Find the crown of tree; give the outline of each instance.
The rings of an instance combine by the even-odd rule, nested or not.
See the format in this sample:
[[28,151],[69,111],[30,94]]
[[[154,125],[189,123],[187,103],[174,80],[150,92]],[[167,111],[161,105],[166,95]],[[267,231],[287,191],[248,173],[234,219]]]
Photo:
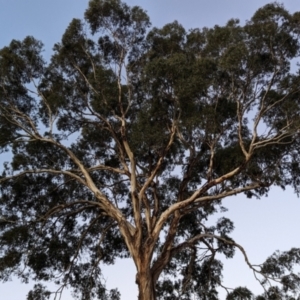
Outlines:
[[[300,248],[281,253],[277,251],[260,266],[252,265],[244,248],[229,236],[234,227],[232,220],[223,217],[213,226],[207,226],[207,219],[217,211],[223,211],[222,199],[239,194],[255,197],[266,195],[272,186],[291,187],[299,193],[300,72],[291,70],[291,64],[299,55],[300,12],[291,14],[282,6],[276,3],[263,6],[244,26],[231,19],[226,25],[187,31],[176,21],[161,28],[152,28],[147,14],[140,7],[131,7],[117,0],[91,0],[83,20],[73,19],[59,43],[55,44],[51,61],[47,64],[42,57],[43,44],[30,36],[21,41],[14,40],[0,51],[0,145],[2,153],[11,152],[11,161],[5,163],[0,181],[0,278],[5,281],[13,275],[25,280],[54,282],[59,286],[55,296],[66,287],[72,288],[77,299],[120,299],[118,290],[107,291],[101,277],[100,264],[113,264],[116,258],[133,258],[137,271],[136,280],[139,290],[139,300],[170,299],[218,299],[218,289],[222,284],[222,264],[218,257],[232,258],[236,250],[242,252],[246,262],[265,289],[265,294],[256,297],[246,288],[228,289],[227,299],[299,299],[300,279],[292,269],[300,260]],[[52,296],[40,283],[27,296],[28,300],[45,299]],[[275,281],[281,285],[272,286]]]

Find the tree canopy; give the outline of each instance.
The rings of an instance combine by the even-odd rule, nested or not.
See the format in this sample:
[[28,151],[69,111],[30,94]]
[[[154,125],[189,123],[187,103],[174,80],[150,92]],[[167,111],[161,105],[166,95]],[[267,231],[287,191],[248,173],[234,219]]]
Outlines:
[[[49,299],[53,295],[40,283],[45,281],[57,283],[56,297],[66,288],[72,288],[75,298],[83,300],[121,298],[118,289],[107,291],[101,277],[101,264],[114,264],[116,258],[133,258],[137,272],[135,280],[139,290],[139,300],[170,299],[189,299],[218,300],[218,287],[227,289],[227,300],[248,299],[264,300],[278,299],[299,300],[300,277],[292,268],[300,262],[300,249],[296,248],[273,254],[259,266],[252,265],[244,248],[230,236],[235,224],[223,216],[212,226],[206,221],[217,211],[223,212],[222,199],[239,194],[255,197],[266,196],[272,186],[291,187],[299,194],[300,188],[300,71],[294,64],[300,53],[300,12],[291,14],[281,4],[271,3],[261,8],[243,25],[236,19],[229,20],[225,26],[186,30],[176,21],[161,28],[152,27],[146,12],[140,7],[131,7],[118,0],[91,0],[82,20],[73,19],[59,42],[55,44],[50,62],[42,58],[43,43],[30,36],[21,41],[14,40],[0,51],[0,154],[11,153],[11,160],[4,163],[0,183],[0,279],[4,281],[15,275],[25,282],[32,279],[37,283],[26,300]],[[224,287],[222,283],[222,263],[218,257],[232,258],[236,251],[241,251],[247,264],[264,288],[263,295],[255,295],[245,287]]]

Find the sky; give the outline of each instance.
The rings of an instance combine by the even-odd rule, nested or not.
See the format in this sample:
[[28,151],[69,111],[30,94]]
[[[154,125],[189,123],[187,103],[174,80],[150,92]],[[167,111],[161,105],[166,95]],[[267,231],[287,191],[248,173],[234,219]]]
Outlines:
[[[292,190],[283,191],[277,188],[273,188],[268,197],[260,200],[246,198],[242,196],[237,196],[225,199],[223,203],[229,210],[226,216],[233,220],[236,228],[232,236],[239,243],[244,246],[251,262],[258,264],[262,262],[277,249],[284,251],[294,247],[300,247],[299,231],[300,225],[300,200]],[[9,44],[12,39],[22,39],[29,34],[44,42],[45,56],[49,60],[54,43],[59,42],[61,37],[72,18],[81,18],[88,4],[88,0],[0,0],[0,48]],[[256,10],[270,1],[258,0],[247,1],[235,0],[127,0],[126,3],[130,5],[139,5],[147,11],[154,26],[159,27],[176,20],[187,29],[206,27],[211,27],[216,24],[223,25],[231,18],[238,18],[242,23],[251,17]],[[118,262],[114,266],[104,269],[104,274],[108,287],[118,287],[122,295],[122,300],[129,300],[136,299],[137,289],[134,283],[135,273],[132,261]],[[240,285],[245,286],[257,293],[262,292],[258,283],[254,280],[252,272],[248,269],[241,255],[237,253],[234,260],[224,260],[224,285],[235,287]],[[19,279],[15,279],[1,286],[1,299],[16,300],[24,300],[30,287],[20,283]],[[283,2],[284,6],[292,13],[300,9],[300,0],[288,0]],[[67,292],[62,299],[71,300]]]

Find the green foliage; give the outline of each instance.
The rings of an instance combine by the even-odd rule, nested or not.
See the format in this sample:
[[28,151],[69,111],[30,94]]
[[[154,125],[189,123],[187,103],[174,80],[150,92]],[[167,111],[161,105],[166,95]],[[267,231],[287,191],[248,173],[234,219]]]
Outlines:
[[247,288],[243,287],[239,287],[235,289],[233,290],[235,291],[230,292],[226,298],[226,300],[241,300],[239,299],[248,300],[252,300],[253,298],[253,294]]
[[45,289],[45,287],[40,284],[35,284],[33,290],[28,293],[26,300],[41,300],[41,299],[45,300],[50,299],[50,297],[51,293]]
[[[299,299],[300,279],[292,267],[300,263],[299,249],[274,254],[260,267],[252,266],[243,247],[230,237],[235,224],[223,216],[212,226],[207,220],[217,212],[223,213],[222,198],[242,193],[249,197],[266,195],[273,184],[282,187],[291,186],[299,193],[300,71],[291,71],[291,65],[300,55],[300,12],[291,14],[281,5],[275,3],[264,6],[244,25],[232,18],[226,25],[187,31],[176,21],[159,28],[150,28],[150,19],[140,7],[130,7],[118,0],[91,0],[82,20],[73,19],[58,43],[54,45],[54,52],[49,64],[42,59],[43,44],[31,37],[16,41],[0,50],[0,151],[11,153],[11,161],[4,163],[0,184],[0,279],[6,280],[15,275],[26,281],[52,281],[59,286],[58,292],[67,287],[72,288],[75,299],[120,299],[118,290],[107,291],[102,279],[101,264],[113,264],[116,258],[133,258],[137,269],[136,283],[139,287],[139,299],[195,299],[218,300],[218,289],[222,284],[222,264],[219,257],[232,258],[236,251],[241,251],[249,267],[258,275],[266,292],[255,299]],[[52,295],[38,283],[27,296],[27,300],[48,299]],[[247,288],[239,287],[228,293],[227,300],[255,298]],[[280,282],[280,287],[267,286],[271,281]]]

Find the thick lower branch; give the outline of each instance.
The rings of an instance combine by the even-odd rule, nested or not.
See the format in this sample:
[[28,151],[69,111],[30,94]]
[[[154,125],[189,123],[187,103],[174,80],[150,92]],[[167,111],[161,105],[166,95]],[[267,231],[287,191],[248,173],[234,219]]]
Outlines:
[[157,281],[161,273],[166,266],[170,261],[172,257],[172,249],[174,241],[174,239],[176,235],[181,216],[180,215],[178,211],[171,222],[167,237],[160,255],[156,261],[153,265],[151,269],[152,271],[154,280]]

